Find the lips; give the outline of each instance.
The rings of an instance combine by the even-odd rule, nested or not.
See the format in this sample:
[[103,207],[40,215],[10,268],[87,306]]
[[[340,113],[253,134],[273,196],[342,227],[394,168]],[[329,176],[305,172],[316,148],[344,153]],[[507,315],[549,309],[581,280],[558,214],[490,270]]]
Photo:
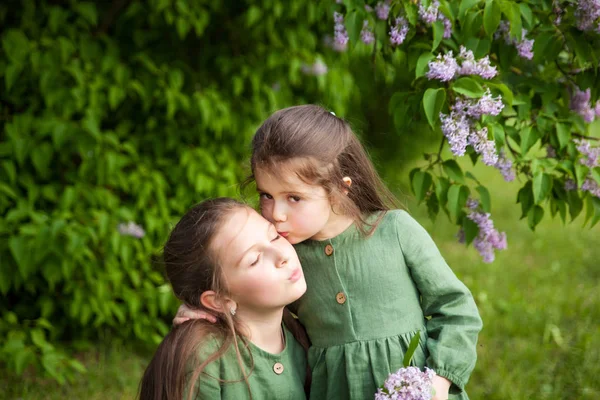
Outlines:
[[285,238],[287,238],[287,237],[289,234],[289,232],[278,232],[279,235]]
[[303,275],[301,268],[298,268],[294,270],[290,276],[289,280],[293,282],[295,282],[299,280]]

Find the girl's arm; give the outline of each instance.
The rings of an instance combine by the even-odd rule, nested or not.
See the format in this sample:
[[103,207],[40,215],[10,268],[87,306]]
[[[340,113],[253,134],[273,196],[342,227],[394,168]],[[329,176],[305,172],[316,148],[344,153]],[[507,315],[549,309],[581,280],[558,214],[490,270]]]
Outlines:
[[475,365],[477,356],[476,349],[478,334],[482,327],[482,322],[473,298],[469,290],[456,276],[447,264],[426,230],[407,213],[401,210],[397,215],[397,229],[399,241],[412,277],[421,295],[421,305],[425,316],[429,318],[426,323],[429,356],[426,362],[428,367],[434,369],[439,376],[444,377],[453,383],[449,393],[457,393],[463,390]]

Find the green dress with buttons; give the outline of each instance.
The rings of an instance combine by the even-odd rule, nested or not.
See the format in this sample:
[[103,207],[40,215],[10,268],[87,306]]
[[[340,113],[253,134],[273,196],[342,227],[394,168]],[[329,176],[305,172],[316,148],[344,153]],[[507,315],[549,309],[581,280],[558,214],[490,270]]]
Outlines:
[[[243,399],[304,400],[306,396],[304,387],[307,367],[306,355],[305,351],[286,327],[285,331],[286,347],[280,354],[272,354],[263,350],[249,342],[247,348],[239,338],[238,343],[246,373],[250,373],[247,385],[243,378],[243,374],[238,363],[234,347],[230,347],[224,356],[208,364],[200,375],[193,388],[195,400],[214,399],[243,400]],[[206,342],[201,348],[197,362],[201,362],[220,348],[220,342],[216,338]],[[251,398],[247,387],[249,386],[252,396]]]
[[[312,370],[311,398],[319,400],[332,399],[373,399],[375,393],[389,375],[402,367],[403,358],[411,339],[417,332],[421,331],[421,342],[412,359],[412,364],[421,367],[427,366],[452,382],[449,399],[468,399],[464,387],[476,363],[476,342],[482,323],[476,305],[469,290],[454,274],[441,255],[428,233],[406,212],[399,210],[386,212],[372,235],[364,238],[354,224],[335,238],[323,241],[308,240],[295,246],[303,267],[308,289],[304,296],[291,307],[305,327],[312,343],[307,359]],[[377,220],[375,214],[369,221]]]

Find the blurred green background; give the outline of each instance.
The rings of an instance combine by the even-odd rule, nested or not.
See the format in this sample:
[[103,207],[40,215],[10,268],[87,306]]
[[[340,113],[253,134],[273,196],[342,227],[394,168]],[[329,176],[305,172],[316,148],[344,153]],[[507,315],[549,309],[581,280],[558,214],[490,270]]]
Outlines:
[[[377,59],[368,47],[361,44],[348,53],[335,53],[326,43],[333,30],[331,17],[333,2],[277,1],[202,1],[164,0],[104,2],[11,0],[0,3],[2,46],[0,66],[0,396],[9,399],[134,398],[143,369],[168,328],[178,305],[165,281],[158,257],[168,231],[188,207],[208,197],[238,194],[237,183],[246,176],[250,137],[258,125],[273,111],[293,104],[318,103],[347,119],[362,136],[387,183],[432,235],[456,273],[474,292],[485,326],[480,338],[479,361],[467,389],[472,399],[597,399],[600,395],[600,343],[599,228],[585,229],[577,221],[567,226],[547,218],[532,233],[520,216],[516,198],[519,182],[505,183],[497,170],[479,165],[474,171],[491,191],[495,226],[508,234],[509,249],[499,253],[494,264],[483,264],[478,253],[456,241],[456,227],[441,213],[433,224],[424,208],[415,204],[407,187],[408,172],[424,152],[437,150],[439,140],[418,116],[419,101],[407,98],[402,122],[386,110],[393,92],[411,82],[408,76]],[[124,234],[118,226],[132,222],[144,230],[143,238]]]

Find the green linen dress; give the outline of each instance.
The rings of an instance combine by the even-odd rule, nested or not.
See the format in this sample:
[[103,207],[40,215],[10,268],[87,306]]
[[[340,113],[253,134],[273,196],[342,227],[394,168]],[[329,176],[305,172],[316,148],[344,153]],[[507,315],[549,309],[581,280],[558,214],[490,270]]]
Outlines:
[[[286,347],[280,354],[271,354],[250,343],[247,348],[240,339],[238,341],[244,367],[247,373],[251,371],[248,381],[252,395],[252,399],[295,400],[305,400],[306,396],[304,387],[307,367],[306,352],[296,340],[291,332],[285,328]],[[224,356],[207,365],[193,388],[196,400],[215,399],[240,400],[251,398],[238,363],[234,347],[228,349]],[[208,341],[201,349],[199,358],[200,362],[218,350],[220,343],[216,338]]]
[[308,240],[295,246],[303,267],[308,289],[304,296],[291,306],[305,327],[312,343],[307,359],[312,370],[311,399],[372,399],[378,387],[382,385],[389,374],[401,368],[404,355],[412,336],[421,331],[421,343],[414,355],[412,364],[420,367],[427,366],[452,382],[450,399],[468,399],[464,387],[475,365],[477,336],[482,327],[482,322],[470,291],[454,274],[443,258],[426,230],[404,211],[394,210],[386,213],[372,235],[365,239],[354,225],[336,237],[323,241]]

